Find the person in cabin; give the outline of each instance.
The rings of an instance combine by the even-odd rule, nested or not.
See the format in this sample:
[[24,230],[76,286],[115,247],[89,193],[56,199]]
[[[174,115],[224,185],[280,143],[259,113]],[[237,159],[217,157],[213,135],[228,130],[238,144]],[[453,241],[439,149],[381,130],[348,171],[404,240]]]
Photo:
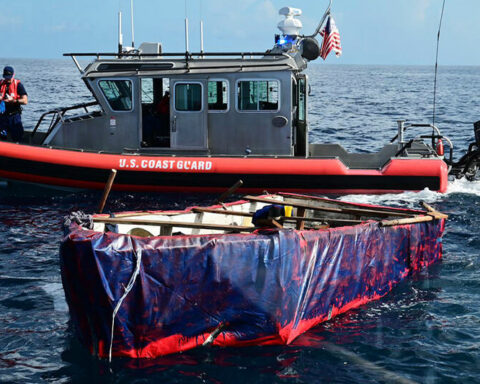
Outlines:
[[163,96],[155,107],[155,114],[158,118],[160,123],[158,128],[155,133],[156,140],[158,141],[157,145],[164,146],[169,146],[170,124],[170,94],[167,90]]
[[158,103],[155,108],[155,111],[156,115],[161,116],[169,115],[170,107],[170,100],[169,93],[167,90],[165,93]]
[[24,86],[19,80],[14,78],[15,76],[14,68],[10,66],[6,66],[3,71],[3,80],[0,81],[0,103],[3,103],[3,108],[0,106],[0,139],[5,140],[7,139],[7,134],[10,134],[11,138],[15,143],[22,139],[24,131],[21,119],[22,105],[27,105],[28,101],[28,96]]

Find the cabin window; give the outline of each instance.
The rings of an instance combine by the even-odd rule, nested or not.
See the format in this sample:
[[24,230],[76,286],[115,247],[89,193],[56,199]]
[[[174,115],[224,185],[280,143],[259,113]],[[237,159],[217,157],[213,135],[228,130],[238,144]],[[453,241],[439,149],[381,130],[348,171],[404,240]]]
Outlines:
[[141,100],[143,105],[148,104],[153,104],[154,102],[154,93],[153,78],[142,78],[141,81]]
[[212,80],[208,82],[208,105],[209,111],[228,111],[228,85],[227,81],[223,80]]
[[262,80],[253,80],[249,81],[240,81],[237,83],[238,107],[239,111],[277,111],[279,108],[279,82],[275,80],[270,80],[266,81]]
[[129,80],[99,80],[99,85],[109,104],[113,111],[128,111],[132,110],[132,82]]
[[299,90],[298,97],[298,120],[303,121],[307,120],[306,119],[306,82],[304,78],[299,78],[298,81],[298,92]]
[[202,88],[201,84],[197,83],[177,83],[175,86],[175,109],[178,111],[200,111],[202,108]]

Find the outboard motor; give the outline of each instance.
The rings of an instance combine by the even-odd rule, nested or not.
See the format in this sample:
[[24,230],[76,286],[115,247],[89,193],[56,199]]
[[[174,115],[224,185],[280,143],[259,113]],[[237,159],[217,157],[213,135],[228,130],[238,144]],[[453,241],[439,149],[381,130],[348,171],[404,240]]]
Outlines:
[[468,181],[473,181],[477,179],[477,174],[480,169],[480,121],[474,122],[474,130],[475,142],[470,143],[467,153],[457,162],[451,164],[451,174],[458,178],[466,177]]
[[480,121],[478,121],[474,123],[474,132],[476,143],[477,148],[480,148]]

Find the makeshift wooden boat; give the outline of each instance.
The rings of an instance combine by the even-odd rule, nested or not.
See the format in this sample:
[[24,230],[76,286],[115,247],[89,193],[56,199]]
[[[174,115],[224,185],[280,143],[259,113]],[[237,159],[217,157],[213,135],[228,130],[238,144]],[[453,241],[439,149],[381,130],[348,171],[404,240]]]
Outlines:
[[278,195],[247,196],[241,201],[207,207],[191,207],[181,211],[160,211],[128,212],[109,215],[72,215],[67,222],[67,234],[61,246],[61,272],[66,298],[75,330],[82,342],[93,355],[103,358],[124,356],[134,358],[150,358],[202,346],[235,346],[289,344],[303,332],[337,315],[383,296],[408,275],[426,267],[442,257],[442,236],[446,216],[425,205],[426,210],[401,209],[344,202],[309,196],[283,193]]

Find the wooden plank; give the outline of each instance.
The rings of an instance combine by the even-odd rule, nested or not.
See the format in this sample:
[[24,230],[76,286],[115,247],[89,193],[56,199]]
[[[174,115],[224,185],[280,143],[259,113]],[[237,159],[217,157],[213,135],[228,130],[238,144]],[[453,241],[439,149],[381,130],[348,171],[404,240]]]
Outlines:
[[275,200],[266,198],[261,198],[254,196],[245,196],[244,199],[251,201],[288,206],[292,206],[298,208],[303,208],[318,211],[330,212],[335,213],[341,213],[359,215],[377,217],[375,216],[382,217],[394,216],[401,217],[411,217],[411,214],[407,213],[392,211],[383,211],[374,209],[352,208],[340,208],[320,207],[309,204],[295,203],[288,202]]
[[222,202],[231,195],[239,188],[242,186],[243,186],[243,180],[240,179],[232,186],[219,197],[216,201],[217,204]]
[[343,219],[338,219],[322,217],[307,217],[289,216],[291,217],[282,216],[279,220],[286,221],[297,221],[302,220],[306,222],[324,222],[339,223],[347,225],[350,224],[357,225],[355,224],[360,224],[365,222],[365,220]]
[[253,213],[236,211],[228,210],[212,209],[208,208],[196,207],[192,209],[193,212],[204,213],[210,213],[227,215],[238,216],[249,217],[253,217]]
[[436,219],[448,219],[448,215],[442,213],[436,210],[428,204],[422,201],[421,203],[424,208],[428,211],[428,214],[432,216]]
[[106,201],[108,197],[110,192],[115,178],[117,173],[117,169],[112,169],[109,175],[109,177],[105,186],[103,194],[100,202],[98,208],[98,213],[102,213],[106,203]]
[[387,226],[394,226],[399,225],[412,224],[431,221],[435,218],[429,215],[424,215],[426,216],[417,216],[409,218],[398,219],[394,220],[384,220],[380,222],[380,226],[386,227]]
[[[361,209],[366,209],[364,205],[355,203],[341,201],[339,200],[331,200],[324,198],[316,196],[301,195],[297,195],[290,193],[280,192],[277,194],[283,197],[304,200],[312,200],[321,202],[325,202],[325,204],[335,204],[344,207],[357,207]],[[374,209],[376,210],[388,212],[392,211],[395,212],[413,214],[417,215],[422,214],[426,214],[427,212],[417,209],[410,209],[390,207],[375,207]]]
[[93,218],[94,222],[100,223],[121,224],[129,225],[152,226],[166,226],[171,227],[194,228],[217,230],[222,230],[232,232],[251,232],[259,228],[247,226],[225,225],[220,224],[200,223],[191,223],[187,222],[148,220],[137,219],[123,218]]
[[305,226],[305,220],[302,219],[305,218],[306,210],[306,209],[302,207],[298,207],[297,210],[297,216],[301,218],[298,222],[297,220],[297,230],[304,230]]

